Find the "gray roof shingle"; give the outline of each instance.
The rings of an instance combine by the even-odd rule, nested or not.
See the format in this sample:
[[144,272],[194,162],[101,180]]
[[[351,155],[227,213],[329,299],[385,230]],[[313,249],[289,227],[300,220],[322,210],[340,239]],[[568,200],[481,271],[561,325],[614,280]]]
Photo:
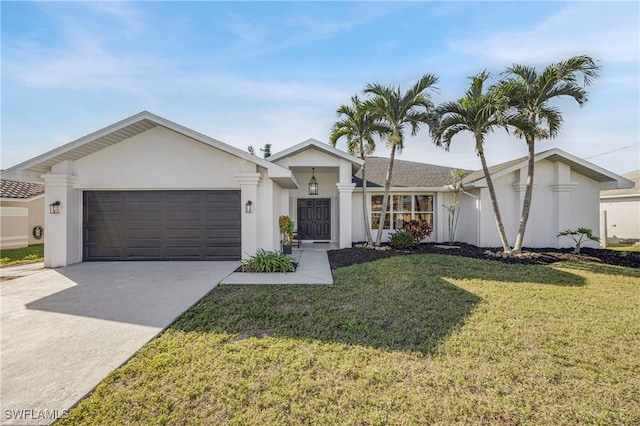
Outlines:
[[44,185],[35,183],[24,182],[12,180],[2,179],[0,181],[0,198],[28,199],[35,197],[44,193]]
[[[452,183],[452,177],[451,173],[455,168],[414,162],[396,159],[394,163],[391,187],[441,187],[446,186]],[[365,163],[367,183],[367,187],[384,187],[389,162],[389,158],[377,157],[368,157]],[[353,180],[357,187],[362,187],[362,168],[354,176]],[[469,174],[470,170],[464,170]]]

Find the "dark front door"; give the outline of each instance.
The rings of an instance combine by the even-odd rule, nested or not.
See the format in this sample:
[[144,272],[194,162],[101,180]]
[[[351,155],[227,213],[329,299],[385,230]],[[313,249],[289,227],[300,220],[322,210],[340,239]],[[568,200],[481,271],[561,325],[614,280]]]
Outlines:
[[236,260],[241,258],[241,216],[240,191],[177,191],[84,191],[83,216],[83,260]]
[[320,199],[299,199],[297,209],[298,231],[298,237],[302,240],[331,240],[331,200],[328,198]]

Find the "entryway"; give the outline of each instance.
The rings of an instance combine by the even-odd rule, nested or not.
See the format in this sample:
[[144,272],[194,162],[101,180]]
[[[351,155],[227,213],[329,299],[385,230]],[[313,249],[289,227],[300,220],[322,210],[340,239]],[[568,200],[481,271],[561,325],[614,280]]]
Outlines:
[[297,204],[297,219],[298,237],[302,240],[331,240],[331,198],[315,198],[313,199],[298,199]]

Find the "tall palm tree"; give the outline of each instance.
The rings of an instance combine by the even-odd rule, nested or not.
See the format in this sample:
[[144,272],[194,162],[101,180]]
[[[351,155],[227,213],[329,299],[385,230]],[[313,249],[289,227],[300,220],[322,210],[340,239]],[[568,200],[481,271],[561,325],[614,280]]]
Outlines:
[[[591,84],[592,80],[598,76],[599,67],[590,56],[583,55],[569,58],[565,61],[550,64],[539,73],[534,67],[515,64],[505,70],[505,77],[500,83],[500,89],[509,98],[512,107],[522,120],[527,122],[526,128],[516,128],[515,133],[526,141],[528,148],[528,162],[526,186],[518,232],[513,249],[514,254],[521,251],[531,205],[534,175],[535,151],[535,140],[540,139],[550,139],[556,136],[561,126],[562,116],[561,111],[549,104],[553,99],[567,96],[574,99],[581,108],[588,100],[588,93],[583,87]],[[578,80],[578,76],[582,76],[582,85]]]
[[385,137],[387,144],[391,149],[389,165],[387,171],[381,213],[375,245],[380,246],[385,220],[393,168],[396,152],[402,150],[404,143],[404,132],[406,126],[410,126],[412,136],[416,135],[421,125],[431,123],[433,118],[432,111],[433,105],[425,91],[433,86],[439,80],[435,75],[426,74],[402,95],[400,87],[389,87],[378,84],[368,84],[364,90],[365,94],[374,95],[364,103],[365,107],[372,115],[390,128],[390,132]]
[[497,127],[506,127],[505,124],[509,119],[502,114],[507,105],[506,99],[498,92],[491,89],[485,91],[483,87],[490,75],[487,71],[483,71],[471,78],[471,84],[464,97],[454,102],[447,102],[442,104],[436,109],[437,125],[431,128],[431,133],[434,143],[448,150],[454,136],[461,132],[471,132],[475,139],[475,150],[481,161],[482,167],[489,191],[493,209],[494,217],[504,252],[510,253],[510,247],[507,240],[492,179],[487,164],[484,152],[484,144],[486,135]]
[[381,137],[389,133],[390,129],[386,126],[375,119],[372,114],[363,108],[363,104],[357,96],[351,97],[351,105],[341,105],[336,111],[338,116],[343,117],[332,126],[329,142],[331,146],[335,147],[339,139],[343,137],[346,138],[346,145],[347,151],[350,155],[357,156],[365,161],[362,167],[362,183],[363,215],[367,241],[370,246],[372,242],[366,194],[367,189],[366,170],[366,158],[375,151],[375,143],[374,136],[377,135]]

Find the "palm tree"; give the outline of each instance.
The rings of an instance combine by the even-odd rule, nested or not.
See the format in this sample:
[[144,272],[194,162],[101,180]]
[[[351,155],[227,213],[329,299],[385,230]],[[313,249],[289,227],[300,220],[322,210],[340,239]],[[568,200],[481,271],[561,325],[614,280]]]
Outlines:
[[371,112],[374,117],[389,127],[390,131],[385,137],[387,144],[391,149],[389,165],[387,171],[381,213],[375,245],[380,246],[383,228],[385,222],[392,174],[396,151],[401,151],[403,147],[405,126],[410,126],[412,136],[416,135],[421,125],[431,123],[433,118],[432,113],[433,105],[425,91],[436,83],[438,79],[435,75],[425,74],[403,95],[399,87],[389,87],[378,84],[368,84],[363,92],[374,96],[364,103],[366,109]]
[[[588,100],[588,92],[581,86],[589,86],[593,79],[598,76],[599,67],[591,57],[583,55],[569,58],[565,61],[551,64],[538,73],[534,67],[515,64],[505,70],[505,79],[499,83],[500,89],[510,100],[510,104],[522,121],[527,122],[526,127],[520,128],[516,127],[515,133],[526,141],[528,148],[528,168],[525,192],[518,232],[513,249],[513,253],[520,253],[531,206],[534,173],[535,153],[535,139],[550,139],[556,136],[562,123],[562,114],[558,109],[550,105],[551,101],[556,98],[567,96],[574,99],[581,108]],[[583,85],[577,80],[581,74],[583,78]]]
[[333,125],[329,142],[331,146],[335,147],[338,140],[344,136],[346,139],[346,147],[349,154],[356,156],[365,161],[362,167],[362,177],[363,211],[367,243],[371,245],[372,241],[367,204],[366,191],[367,191],[366,168],[366,158],[375,151],[375,147],[374,134],[381,137],[391,131],[388,127],[375,120],[371,113],[367,111],[363,108],[363,104],[357,96],[351,97],[351,105],[341,105],[337,110],[337,115],[342,118]]
[[475,150],[481,161],[482,167],[489,191],[495,220],[502,245],[505,253],[511,252],[506,236],[492,179],[489,172],[484,152],[484,143],[486,135],[497,127],[505,127],[506,118],[502,113],[506,106],[506,99],[496,91],[491,89],[485,92],[483,86],[490,75],[487,71],[483,71],[471,78],[471,85],[463,98],[453,102],[442,103],[436,110],[436,115],[438,119],[438,124],[430,129],[435,144],[448,150],[453,137],[459,133],[465,131],[471,132],[475,139]]

